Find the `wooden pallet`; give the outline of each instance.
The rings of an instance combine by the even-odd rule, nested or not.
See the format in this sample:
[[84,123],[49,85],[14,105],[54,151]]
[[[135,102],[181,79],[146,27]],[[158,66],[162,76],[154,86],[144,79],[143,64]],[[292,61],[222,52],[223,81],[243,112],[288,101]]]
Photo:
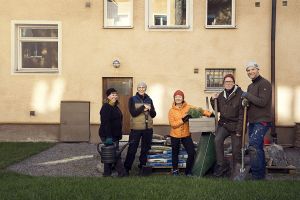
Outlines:
[[284,167],[274,166],[268,166],[266,167],[267,173],[282,173],[295,174],[296,172],[296,167],[291,165],[289,166]]

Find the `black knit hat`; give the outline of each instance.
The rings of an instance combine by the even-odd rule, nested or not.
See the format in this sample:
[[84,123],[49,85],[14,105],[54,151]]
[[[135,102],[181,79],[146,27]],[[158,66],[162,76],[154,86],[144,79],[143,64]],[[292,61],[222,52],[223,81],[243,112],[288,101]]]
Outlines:
[[106,92],[106,96],[108,97],[111,93],[118,93],[116,92],[118,91],[113,88],[109,88]]

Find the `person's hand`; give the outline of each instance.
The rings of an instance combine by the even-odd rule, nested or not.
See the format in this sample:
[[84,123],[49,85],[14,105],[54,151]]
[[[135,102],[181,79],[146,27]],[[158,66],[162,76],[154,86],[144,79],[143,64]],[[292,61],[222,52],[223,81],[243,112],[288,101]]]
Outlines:
[[151,107],[152,106],[144,104],[145,109],[143,110],[146,111],[150,111]]
[[112,145],[113,143],[113,142],[112,138],[108,137],[108,139],[107,137],[104,143],[106,145]]
[[241,96],[242,98],[246,98],[247,96],[247,92],[243,92]]
[[220,93],[215,93],[212,95],[212,99],[214,99],[218,98],[219,94]]
[[186,115],[186,116],[182,118],[182,120],[185,124],[186,121],[187,123],[189,119],[193,117],[190,115]]
[[237,137],[241,137],[241,134],[237,132],[236,135]]

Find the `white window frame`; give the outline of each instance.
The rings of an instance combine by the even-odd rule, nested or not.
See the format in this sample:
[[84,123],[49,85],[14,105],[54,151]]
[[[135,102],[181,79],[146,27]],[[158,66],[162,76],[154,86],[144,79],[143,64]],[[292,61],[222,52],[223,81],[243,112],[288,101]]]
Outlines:
[[220,29],[228,28],[228,29],[232,28],[236,28],[236,0],[232,0],[232,14],[231,25],[209,25],[207,24],[208,10],[208,0],[206,0],[206,8],[205,23],[205,27],[208,29],[215,29],[222,28]]
[[103,27],[106,28],[115,28],[120,29],[133,28],[133,0],[129,0],[131,4],[130,15],[129,14],[130,25],[128,26],[116,26],[118,25],[112,26],[108,25],[107,16],[108,12],[107,14],[107,0],[103,0],[104,10],[103,14],[104,18],[104,23]]
[[170,23],[169,17],[170,19],[170,0],[166,0],[168,1],[168,6],[166,16],[167,14],[167,25],[154,25],[154,15],[158,15],[158,13],[154,13],[152,9],[152,0],[146,0],[145,5],[145,30],[153,30],[157,29],[161,30],[163,29],[174,30],[178,30],[182,29],[191,31],[192,30],[193,18],[193,0],[186,0],[186,20],[187,24],[185,25],[172,25],[168,24]]
[[[229,68],[205,68],[205,91],[208,92],[213,92],[222,91],[224,89],[222,85],[222,87],[208,87],[207,82],[208,84],[207,75],[207,71],[210,70],[220,70],[220,71],[222,70],[224,74],[224,71],[229,70],[227,71],[231,70],[233,75],[235,76],[236,70],[236,69],[232,67],[227,67]],[[222,80],[224,76],[224,75],[223,73]],[[228,74],[227,72],[226,74]]]
[[[62,43],[61,22],[57,21],[28,21],[18,20],[14,20],[12,21],[11,22],[11,52],[12,74],[21,73],[54,73],[56,74],[61,72]],[[50,42],[57,41],[58,47],[58,67],[56,68],[22,68],[22,64],[21,45],[22,41],[41,41],[45,42],[52,41]],[[25,27],[42,27],[44,28],[48,26],[54,27],[53,26],[57,26],[58,31],[58,35],[57,39],[47,38],[49,39],[43,38],[26,38],[20,39],[20,28]]]

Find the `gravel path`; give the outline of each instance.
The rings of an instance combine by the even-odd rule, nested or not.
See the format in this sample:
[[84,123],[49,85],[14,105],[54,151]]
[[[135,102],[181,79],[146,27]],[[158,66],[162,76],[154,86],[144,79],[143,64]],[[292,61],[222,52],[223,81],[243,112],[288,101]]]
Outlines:
[[[59,143],[49,149],[31,157],[21,162],[8,167],[8,170],[14,171],[23,174],[34,176],[83,176],[92,177],[96,176],[101,177],[103,172],[103,165],[100,161],[100,157],[95,144],[83,143]],[[300,180],[300,148],[285,148],[285,151],[289,164],[293,165],[297,167],[297,174],[268,174],[266,178],[270,180],[277,179],[284,180],[288,179],[293,180]],[[131,174],[136,174],[138,170],[137,167],[137,163],[134,163],[133,169]],[[126,155],[127,149],[125,149],[122,155],[123,159]],[[136,156],[139,157],[139,149]],[[134,160],[138,163],[138,157]]]

